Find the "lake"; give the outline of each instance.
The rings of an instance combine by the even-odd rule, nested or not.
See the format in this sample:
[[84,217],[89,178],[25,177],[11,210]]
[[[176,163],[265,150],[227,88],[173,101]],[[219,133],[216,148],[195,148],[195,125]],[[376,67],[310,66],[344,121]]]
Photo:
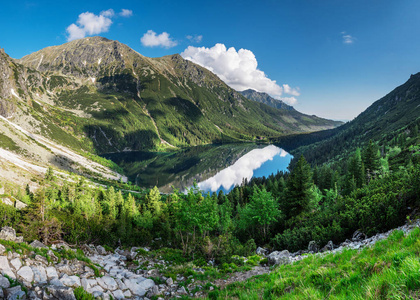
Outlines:
[[192,186],[195,180],[198,184],[199,188],[205,192],[217,192],[221,190],[227,193],[236,185],[240,185],[245,177],[249,180],[253,177],[268,176],[279,171],[286,171],[292,156],[284,150],[274,145],[260,145],[248,143],[240,144],[209,145],[193,147],[174,152],[165,153],[159,152],[144,152],[138,151],[106,154],[104,157],[113,161],[123,168],[130,181],[141,187],[149,188],[157,186],[162,193],[169,193],[173,191],[173,187],[182,191]]

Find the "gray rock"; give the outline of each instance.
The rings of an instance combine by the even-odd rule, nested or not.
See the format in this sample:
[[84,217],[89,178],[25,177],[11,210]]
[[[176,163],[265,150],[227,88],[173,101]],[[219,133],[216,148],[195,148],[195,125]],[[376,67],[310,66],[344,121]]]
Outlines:
[[46,284],[47,282],[47,276],[45,268],[43,266],[39,266],[37,267],[31,267],[32,270],[34,274],[34,282],[38,284]]
[[143,289],[147,290],[152,287],[156,285],[155,284],[153,280],[151,279],[146,279],[142,281],[139,284]]
[[112,277],[108,276],[105,276],[101,278],[97,278],[97,281],[99,285],[105,289],[113,291],[117,289],[118,288],[118,284],[117,283]]
[[133,294],[137,296],[143,297],[146,293],[146,290],[139,285],[136,281],[135,279],[126,279],[124,282],[127,287],[131,292]]
[[58,278],[54,278],[50,280],[49,283],[51,285],[60,287],[64,287],[65,286]]
[[60,280],[65,286],[72,287],[77,287],[81,286],[80,278],[76,276],[68,276],[66,273]]
[[29,266],[25,266],[21,268],[20,269],[17,273],[18,277],[27,282],[32,282],[34,278],[34,274],[32,270]]
[[318,252],[319,251],[319,247],[315,241],[310,241],[308,247],[308,251],[314,253]]
[[8,288],[10,287],[10,283],[8,279],[5,277],[1,275],[0,276],[0,291],[3,288]]
[[118,300],[126,298],[125,297],[123,291],[119,290],[116,290],[112,292],[114,299],[118,299]]
[[166,284],[170,287],[173,283],[173,279],[170,277],[166,280]]
[[36,261],[40,262],[45,265],[48,265],[48,261],[45,257],[40,255],[36,255],[35,258]]
[[18,236],[20,237],[16,237],[15,240],[16,243],[23,243],[24,241],[23,236]]
[[85,291],[86,290],[87,290],[91,287],[88,280],[86,278],[82,278],[81,281],[81,285]]
[[0,288],[0,299],[4,299],[4,293],[2,288]]
[[268,250],[261,247],[258,247],[256,250],[256,254],[258,255],[265,256],[268,251]]
[[352,237],[352,241],[355,242],[359,242],[367,238],[367,236],[363,233],[358,230],[356,230],[353,235]]
[[7,300],[13,300],[22,299],[26,299],[26,295],[24,291],[23,292],[20,285],[14,287],[6,289]]
[[1,244],[0,245],[0,255],[4,255],[2,254],[6,252],[6,248]]
[[127,298],[131,298],[132,296],[132,294],[130,290],[129,289],[125,291],[124,292],[124,296]]
[[106,255],[107,253],[104,247],[100,245],[99,244],[96,248],[97,252],[101,255]]
[[48,286],[46,290],[46,291],[52,295],[56,298],[62,300],[76,300],[76,298],[72,289],[68,287],[50,286]]
[[154,285],[156,286],[151,287],[149,291],[147,293],[147,297],[150,298],[154,296],[159,294],[159,290],[158,286]]
[[56,268],[58,272],[68,274],[66,275],[71,275],[72,273],[70,266],[66,264],[62,264],[64,265],[57,265]]
[[50,280],[54,278],[58,278],[59,277],[57,272],[56,268],[51,266],[52,267],[47,267],[46,270],[46,274],[48,279]]
[[38,248],[49,248],[46,245],[37,240],[34,240],[30,245],[31,247]]
[[290,263],[291,259],[290,258],[290,254],[288,250],[284,250],[282,251],[275,251],[269,254],[267,257],[269,263],[274,265],[281,264],[286,264]]
[[20,269],[22,265],[22,263],[20,259],[19,258],[15,258],[15,259],[10,260],[10,265],[12,265],[12,266],[16,271]]
[[16,237],[16,232],[13,228],[5,226],[5,228],[4,226],[0,232],[0,239],[2,239],[8,241],[15,241]]
[[329,241],[321,250],[322,252],[329,251],[330,251],[334,249],[334,245],[332,241]]
[[52,261],[56,262],[58,261],[58,257],[56,256],[52,250],[48,250],[47,254],[51,259]]
[[179,295],[186,295],[187,293],[186,289],[184,288],[186,287],[182,287],[178,289],[177,292]]

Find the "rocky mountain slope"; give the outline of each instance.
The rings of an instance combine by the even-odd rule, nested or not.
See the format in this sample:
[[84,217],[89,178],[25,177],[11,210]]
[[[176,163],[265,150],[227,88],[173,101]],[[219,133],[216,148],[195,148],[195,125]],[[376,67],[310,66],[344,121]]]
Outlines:
[[273,98],[269,95],[266,93],[258,92],[254,90],[250,89],[249,89],[239,92],[248,99],[258,102],[263,103],[272,107],[285,110],[294,111],[296,110],[292,107],[293,106],[288,105],[282,101]]

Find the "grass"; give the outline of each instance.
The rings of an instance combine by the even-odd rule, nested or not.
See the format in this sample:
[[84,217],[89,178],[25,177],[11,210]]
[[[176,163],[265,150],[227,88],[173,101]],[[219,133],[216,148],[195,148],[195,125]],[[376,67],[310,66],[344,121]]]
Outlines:
[[402,231],[395,231],[385,240],[380,241],[371,247],[367,247],[362,250],[346,250],[336,254],[328,254],[324,256],[310,255],[306,258],[293,264],[279,266],[273,273],[254,277],[244,282],[239,282],[229,285],[225,290],[216,290],[209,293],[207,299],[417,299],[420,291],[420,229],[416,228],[405,236]]

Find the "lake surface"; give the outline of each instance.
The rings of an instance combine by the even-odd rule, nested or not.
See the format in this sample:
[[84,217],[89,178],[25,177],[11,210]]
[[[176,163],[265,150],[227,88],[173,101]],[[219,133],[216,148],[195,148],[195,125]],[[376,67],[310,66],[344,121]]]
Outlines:
[[135,152],[111,153],[103,156],[112,160],[123,168],[130,181],[141,187],[149,188],[157,186],[161,192],[168,193],[173,191],[173,187],[182,191],[192,186],[195,180],[203,192],[217,192],[221,190],[228,192],[236,185],[240,185],[245,177],[249,180],[253,177],[268,176],[279,171],[286,171],[292,156],[284,150],[273,145],[241,144],[226,144],[224,145],[210,145],[194,147],[175,152],[167,153]]

